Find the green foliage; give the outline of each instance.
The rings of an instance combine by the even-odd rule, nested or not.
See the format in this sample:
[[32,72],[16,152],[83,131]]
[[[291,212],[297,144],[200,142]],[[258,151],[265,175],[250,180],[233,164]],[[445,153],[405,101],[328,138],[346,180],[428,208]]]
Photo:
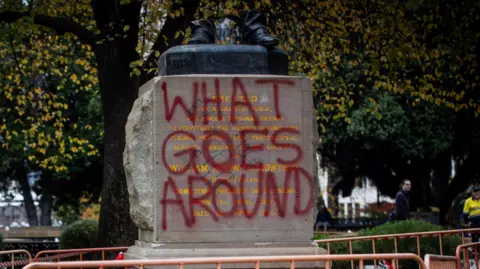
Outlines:
[[[436,231],[443,230],[442,226],[435,225],[421,220],[408,220],[389,223],[369,229],[361,230],[359,234],[361,236],[366,236],[390,234],[410,233]],[[440,254],[440,246],[438,237],[425,237],[420,239],[420,246],[421,258],[426,254]],[[444,255],[454,255],[456,246],[461,244],[461,238],[457,235],[442,237],[442,240]],[[398,240],[398,252],[409,253],[407,252],[417,253],[417,243],[416,238],[410,238],[408,239],[402,239]],[[376,252],[383,253],[387,253],[391,252],[394,245],[393,239],[387,240],[379,240],[376,244]],[[371,242],[360,242],[359,247],[365,251],[372,251]]]
[[68,204],[64,204],[60,206],[59,206],[56,211],[56,217],[57,219],[62,221],[65,225],[69,225],[79,220],[80,219],[80,215],[77,208],[72,205]]
[[82,167],[91,160],[99,157],[98,145],[103,135],[103,129],[100,104],[100,94],[92,50],[89,46],[78,43],[76,38],[68,35],[59,37],[49,29],[23,23],[5,28],[0,37],[0,55],[4,59],[0,74],[0,113],[2,117],[0,121],[0,146],[1,150],[0,158],[15,158],[26,161],[30,170],[46,170],[55,173],[57,177],[67,175],[78,166]]
[[[51,29],[31,24],[26,21],[18,21],[11,24],[0,24],[0,56],[3,60],[0,70],[0,160],[4,180],[18,180],[17,176],[30,171],[43,171],[43,175],[50,174],[55,183],[51,187],[50,192],[53,196],[55,205],[64,198],[78,197],[78,193],[91,193],[92,188],[86,187],[91,179],[85,180],[74,188],[65,188],[65,181],[78,179],[78,174],[85,170],[95,162],[102,162],[101,153],[103,138],[103,121],[97,73],[92,47],[78,42],[77,38],[68,34],[59,36]],[[39,195],[44,191],[40,182],[31,188]]]
[[65,227],[60,236],[60,249],[86,248],[90,248],[95,247],[98,234],[98,225],[97,221],[91,220],[79,220]]
[[3,250],[4,245],[3,238],[2,234],[0,234],[0,250]]
[[57,219],[61,220],[64,224],[68,225],[73,223],[81,219],[84,220],[98,220],[100,208],[99,207],[99,201],[92,201],[83,197],[81,197],[77,203],[64,203],[57,207],[56,214]]
[[402,97],[376,89],[372,89],[364,93],[357,105],[353,106],[346,111],[349,120],[343,121],[330,121],[325,125],[328,131],[323,136],[325,143],[334,144],[341,143],[348,140],[362,141],[367,142],[370,148],[388,147],[390,151],[398,153],[405,158],[433,159],[440,153],[449,148],[453,140],[454,112],[431,104],[425,104],[414,107],[407,105]]
[[[408,220],[389,223],[369,229],[361,229],[358,236],[369,236],[408,233],[435,231],[439,231],[443,230],[441,226],[436,225],[420,220]],[[425,254],[440,254],[440,247],[438,237],[424,237],[420,239],[420,257],[424,257]],[[443,255],[454,255],[455,249],[461,242],[461,238],[457,235],[451,235],[442,237]],[[417,254],[417,242],[415,237],[406,239],[397,239],[398,253],[412,253]],[[376,253],[390,253],[394,252],[394,239],[382,240],[375,241],[375,249]],[[353,253],[373,253],[372,244],[370,239],[365,241],[354,241],[352,245]],[[331,254],[349,254],[349,249],[348,242],[341,242],[339,243],[331,243],[330,248]],[[334,262],[335,268],[350,268],[350,262]],[[327,245],[322,243],[318,246],[326,249]],[[399,264],[409,264],[408,260]],[[323,239],[326,237],[320,235],[318,239]],[[411,268],[415,268],[413,263]]]
[[[303,1],[294,7],[296,19],[289,14],[275,26],[276,34],[288,41],[286,46],[292,53],[291,65],[292,71],[306,74],[313,79],[320,136],[323,142],[322,149],[323,164],[338,171],[332,180],[338,182],[334,188],[335,195],[339,191],[348,196],[355,177],[366,176],[373,180],[382,193],[394,196],[397,184],[404,178],[411,178],[417,186],[424,183],[427,187],[432,180],[434,190],[447,190],[443,185],[448,185],[449,169],[444,169],[444,155],[451,154],[462,163],[469,156],[478,154],[479,120],[475,119],[480,111],[478,51],[480,40],[473,30],[480,22],[478,15],[479,4],[473,1],[465,1],[463,5],[453,5],[447,1],[404,1],[393,4],[387,1]],[[439,193],[435,200],[426,198],[430,191],[416,189],[411,207],[426,206],[441,203],[440,198],[451,194]],[[458,175],[480,174],[480,169],[471,172],[460,166]],[[454,192],[462,191],[460,186]],[[451,203],[444,199],[447,206]]]

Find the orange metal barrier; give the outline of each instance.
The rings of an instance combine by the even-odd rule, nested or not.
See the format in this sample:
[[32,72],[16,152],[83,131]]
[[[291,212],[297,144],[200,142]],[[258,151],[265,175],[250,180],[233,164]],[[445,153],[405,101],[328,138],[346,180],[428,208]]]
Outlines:
[[353,254],[352,246],[352,242],[357,241],[371,241],[372,244],[373,254],[377,253],[375,247],[376,245],[376,241],[381,240],[387,240],[392,239],[394,243],[394,249],[395,253],[398,253],[398,239],[403,239],[416,238],[417,246],[417,255],[420,256],[420,238],[425,237],[438,237],[439,241],[440,251],[440,255],[444,255],[443,254],[442,240],[443,236],[461,234],[462,244],[466,243],[464,235],[466,233],[480,233],[480,228],[476,228],[472,229],[449,230],[441,231],[423,232],[413,233],[393,234],[381,235],[369,236],[351,237],[339,238],[325,239],[315,240],[316,243],[327,243],[327,253],[330,254],[330,247],[331,243],[348,242],[349,244],[349,254]]
[[[57,260],[57,262],[64,258],[74,257],[79,256],[81,262],[83,260],[84,254],[101,253],[102,260],[105,260],[105,253],[114,251],[117,252],[123,251],[124,253],[129,247],[107,247],[105,248],[94,248],[74,249],[52,250],[47,250],[38,252],[33,260],[36,262],[42,261],[40,262],[48,261]],[[115,257],[116,255],[118,253],[115,253]]]
[[425,257],[424,261],[427,268],[428,269],[457,269],[457,258],[454,256],[446,256],[436,255],[426,254]]
[[157,260],[137,260],[87,261],[48,263],[32,263],[24,267],[24,269],[50,269],[73,268],[95,268],[122,267],[126,268],[131,267],[138,267],[142,269],[146,266],[155,266],[176,265],[179,269],[183,269],[184,265],[193,265],[208,264],[215,265],[216,269],[221,269],[223,264],[253,264],[255,269],[260,269],[260,263],[273,262],[287,262],[290,264],[289,268],[295,269],[295,262],[316,261],[322,261],[326,262],[326,269],[329,269],[329,261],[359,261],[359,269],[363,269],[365,260],[412,260],[418,263],[421,269],[426,269],[426,265],[420,257],[414,254],[408,253],[398,253],[396,254],[363,254],[341,255],[307,255],[285,256],[263,256],[241,257],[220,257],[198,258],[167,259]]
[[[438,237],[440,250],[440,255],[443,255],[443,245],[442,240],[444,236],[461,234],[462,245],[465,243],[465,233],[480,233],[480,228],[474,228],[472,229],[446,230],[444,231],[420,232],[414,233],[390,234],[385,235],[365,236],[354,237],[336,238],[315,240],[316,243],[322,243],[327,244],[327,253],[330,254],[331,252],[331,244],[333,243],[348,242],[349,254],[353,254],[353,248],[352,243],[355,241],[371,241],[373,254],[376,254],[376,242],[380,240],[393,240],[393,245],[394,253],[398,253],[398,239],[405,239],[416,238],[416,255],[421,256],[420,250],[421,240],[419,240],[423,237]],[[351,268],[354,269],[353,262]],[[396,266],[398,269],[398,260]],[[376,268],[376,261],[375,266]]]
[[463,254],[464,268],[469,269],[470,269],[470,251],[473,250],[475,267],[477,269],[479,268],[479,254],[480,242],[475,242],[477,243],[473,243],[465,244],[457,246],[456,251],[457,268],[460,269],[462,268],[462,252]]
[[[11,256],[11,260],[8,262],[0,262],[0,268],[3,267],[10,267],[13,269],[15,266],[24,265],[28,264],[32,262],[32,258],[31,254],[27,251],[22,249],[18,250],[2,251],[0,251],[0,256],[8,255]],[[27,256],[27,259],[19,260],[15,260],[15,254],[18,254],[23,256]]]
[[[32,255],[28,251],[24,250],[0,251],[0,256],[5,255],[11,255],[12,257],[11,261],[5,262],[0,262],[0,267],[13,267],[15,266],[26,265],[33,262],[46,262],[55,260],[58,262],[62,259],[73,257],[79,257],[81,262],[83,259],[85,254],[97,253],[101,252],[102,261],[103,259],[104,261],[106,252],[124,252],[129,248],[127,247],[109,247],[105,248],[96,248],[74,249],[54,250],[50,250],[42,251],[38,252],[36,256],[32,260]],[[14,260],[14,254],[25,255],[28,257],[20,260]],[[116,257],[118,253],[115,253]]]

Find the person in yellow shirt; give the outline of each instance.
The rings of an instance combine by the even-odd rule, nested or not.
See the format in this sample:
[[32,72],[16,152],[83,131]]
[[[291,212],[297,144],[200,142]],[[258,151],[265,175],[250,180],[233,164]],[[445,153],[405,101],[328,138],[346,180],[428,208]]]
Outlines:
[[[480,186],[474,186],[472,190],[472,194],[471,197],[466,200],[464,206],[463,213],[465,220],[465,222],[469,228],[480,228]],[[479,240],[479,234],[477,233],[472,233],[472,242],[478,242]]]

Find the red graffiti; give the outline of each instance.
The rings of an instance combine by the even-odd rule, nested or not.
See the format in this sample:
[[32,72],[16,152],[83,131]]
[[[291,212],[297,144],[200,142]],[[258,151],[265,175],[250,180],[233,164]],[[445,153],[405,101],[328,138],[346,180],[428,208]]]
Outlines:
[[179,171],[174,171],[176,170],[171,169],[167,162],[167,157],[165,153],[167,145],[170,139],[176,135],[182,134],[192,139],[195,139],[195,137],[192,133],[185,131],[176,131],[171,133],[167,136],[163,142],[162,147],[162,161],[165,167],[168,169],[169,173],[179,175],[179,174],[183,174],[191,167],[195,168],[195,162],[196,158],[195,157],[196,153],[195,149],[186,149],[178,152],[174,154],[174,156],[179,157],[180,157],[185,155],[190,156],[188,163]]
[[[187,214],[184,203],[183,203],[181,195],[178,192],[178,188],[174,180],[170,177],[168,177],[168,179],[164,184],[164,191],[162,200],[160,202],[162,206],[163,214],[162,229],[165,230],[167,229],[166,213],[167,209],[167,205],[170,204],[178,205],[183,215],[184,216],[188,215]],[[176,195],[175,199],[171,199],[167,198],[169,191],[169,187],[171,186],[172,187],[175,195]],[[186,218],[184,218],[185,224],[187,226],[191,226],[190,222],[191,221]]]
[[[244,187],[245,176],[242,174],[241,180],[238,188],[226,180],[222,179],[216,180],[213,184],[209,181],[206,181],[197,176],[188,176],[189,197],[187,202],[189,206],[190,214],[186,211],[185,201],[179,193],[179,190],[170,176],[164,184],[164,194],[161,201],[162,209],[162,229],[167,230],[167,205],[177,206],[180,210],[186,226],[191,228],[196,222],[196,218],[194,214],[196,207],[201,208],[208,212],[214,221],[218,222],[220,217],[226,218],[234,216],[234,213],[238,211],[238,207],[241,206],[242,215],[249,219],[257,216],[264,193],[267,201],[272,200],[278,212],[280,217],[284,217],[288,206],[289,194],[287,190],[292,182],[292,175],[293,177],[295,194],[294,207],[294,215],[302,215],[307,213],[313,208],[313,192],[309,192],[310,196],[302,206],[300,196],[302,183],[308,189],[313,190],[313,178],[307,171],[300,167],[297,169],[287,171],[285,175],[282,194],[278,192],[277,178],[273,172],[268,172],[258,171],[258,194],[253,208],[249,210],[245,202]],[[229,211],[222,211],[218,205],[217,190],[221,185],[225,185],[232,197],[232,201],[237,201],[239,198],[239,203],[232,203]],[[195,196],[193,190],[193,181],[202,182],[208,191],[200,196]],[[268,217],[271,210],[271,204],[267,202],[263,216]],[[210,206],[202,202],[205,200],[211,200],[213,205]],[[174,199],[167,198],[168,193],[176,194]]]
[[208,125],[209,120],[208,119],[208,104],[211,103],[217,104],[216,105],[217,112],[218,116],[217,117],[220,122],[223,118],[221,112],[221,104],[220,91],[219,80],[215,78],[215,93],[214,98],[208,98],[207,93],[207,87],[206,82],[202,82],[202,87],[203,107],[204,114],[203,117],[203,123],[204,125]]
[[301,133],[297,130],[290,128],[280,128],[280,129],[276,131],[272,134],[271,141],[272,145],[277,146],[275,147],[283,148],[287,149],[290,148],[294,149],[297,153],[297,157],[289,161],[282,160],[284,159],[277,158],[277,162],[281,164],[285,164],[290,165],[298,163],[301,160],[302,156],[302,150],[300,146],[292,143],[281,143],[277,141],[278,136],[280,133],[287,132],[296,134],[300,134]]
[[[273,131],[260,126],[260,117],[254,107],[245,85],[239,78],[232,78],[231,83],[231,98],[228,124],[237,125],[236,111],[242,110],[249,114],[256,129],[241,129],[236,135],[226,131],[207,129],[193,133],[188,131],[176,130],[169,133],[163,141],[161,149],[162,163],[170,175],[163,185],[163,196],[160,202],[162,210],[162,229],[167,230],[169,216],[167,212],[172,209],[181,213],[186,227],[193,227],[197,222],[196,210],[201,210],[214,221],[239,216],[250,219],[260,215],[270,217],[270,213],[276,211],[281,218],[287,217],[289,211],[296,215],[308,214],[313,206],[313,176],[299,165],[303,157],[303,150],[299,144],[282,141],[281,136],[300,136],[300,131],[294,128],[281,127]],[[178,106],[185,112],[187,118],[195,126],[197,115],[197,102],[203,103],[200,107],[203,115],[201,123],[204,126],[212,126],[225,118],[221,114],[223,98],[219,79],[214,79],[214,94],[207,92],[207,85],[205,81],[192,83],[192,102],[189,106],[181,96],[175,96],[170,106],[167,85],[164,81],[162,84],[165,118],[169,123],[174,117]],[[256,85],[271,85],[275,115],[278,120],[283,117],[280,110],[279,97],[280,85],[294,86],[294,81],[277,79],[255,80]],[[266,164],[249,156],[266,154],[267,148],[278,148],[268,154],[279,153],[274,160],[280,165],[285,166],[282,174],[266,170]],[[171,156],[167,155],[176,137],[182,137],[197,145],[186,149],[180,150]],[[247,196],[247,171],[257,172],[257,179],[254,183],[255,194]],[[185,189],[179,188],[176,182],[184,181],[188,186],[188,197],[182,197],[181,192],[186,193]],[[209,106],[213,105],[216,110],[216,120],[209,122]],[[247,141],[248,137],[257,135],[268,139],[253,142]],[[200,159],[213,170],[203,171],[198,168],[202,165]],[[219,195],[227,196],[232,203],[224,204]],[[231,181],[234,176],[232,170],[240,173],[239,180]],[[184,163],[179,168],[171,168],[179,163]],[[248,198],[253,197],[253,203],[247,203]],[[235,145],[234,140],[239,140],[240,145]],[[216,147],[222,148],[222,150],[211,150]],[[197,97],[201,88],[201,99]],[[220,173],[213,176],[212,171]],[[301,194],[310,194],[304,198]],[[206,178],[210,175],[215,180]]]
[[[198,170],[195,168],[198,151],[193,148],[183,150],[174,154],[174,157],[188,156],[188,160],[180,171],[176,171],[172,169],[167,161],[169,158],[166,151],[171,138],[177,135],[181,134],[189,138],[194,141],[199,141],[201,144],[203,158],[214,168],[219,171],[224,172],[230,171],[234,163],[234,158],[237,154],[237,150],[234,146],[232,136],[227,132],[216,130],[207,130],[203,132],[205,139],[201,140],[197,140],[196,136],[192,133],[187,131],[178,131],[178,130],[169,134],[162,143],[162,160],[164,165],[171,174],[179,175],[184,174],[192,168],[198,174]],[[294,159],[287,161],[277,157],[278,164],[291,165],[299,163],[303,156],[302,148],[299,145],[291,143],[281,143],[278,138],[281,133],[287,132],[299,134],[299,131],[291,128],[282,127],[272,133],[270,140],[271,145],[285,149],[292,149],[297,153]],[[239,147],[242,158],[241,167],[247,167],[251,169],[260,168],[260,164],[252,165],[248,164],[246,160],[246,153],[250,151],[255,151],[260,152],[264,150],[266,144],[259,144],[252,146],[246,144],[246,134],[253,133],[258,133],[268,135],[269,131],[267,128],[260,131],[250,130],[244,130],[240,131],[241,146]],[[228,158],[220,164],[211,153],[209,149],[214,137],[217,137],[227,145]]]
[[[192,123],[195,124],[196,117],[196,113],[197,109],[193,109],[193,112],[190,112],[190,111],[187,107],[181,96],[176,96],[174,99],[173,104],[171,110],[170,108],[168,100],[168,93],[167,86],[166,82],[163,82],[161,87],[164,93],[164,101],[165,117],[168,122],[170,122],[174,115],[175,110],[178,105],[182,107],[185,112]],[[198,96],[198,82],[193,83],[193,100],[197,100]]]
[[[214,211],[209,207],[203,203],[203,200],[205,200],[209,198],[214,190],[216,189],[214,189],[210,187],[211,183],[204,180],[200,177],[189,176],[188,178],[189,194],[189,198],[190,218],[189,223],[192,223],[189,225],[191,225],[197,222],[196,221],[194,213],[194,206],[196,205],[203,208],[204,209],[208,212],[209,212],[212,217],[214,221],[218,221],[218,218]],[[206,193],[198,197],[194,197],[193,194],[194,194],[193,189],[193,182],[195,181],[199,181],[208,185],[209,187]],[[187,219],[187,217],[184,213],[184,218]],[[181,199],[182,204],[184,203],[183,199]],[[164,218],[165,223],[166,222],[166,218]]]
[[[236,108],[239,106],[243,106],[247,108],[253,119],[254,126],[259,126],[260,122],[258,115],[254,109],[249,97],[246,89],[242,81],[238,78],[232,78],[232,99],[230,105],[230,113],[231,123],[235,125],[237,123],[236,114]],[[166,82],[163,82],[161,87],[164,93],[164,102],[165,118],[169,123],[174,116],[177,106],[180,106],[194,125],[197,114],[197,106],[195,102],[200,99],[198,97],[199,86],[199,82],[194,82],[192,93],[193,99],[190,111],[186,103],[181,96],[175,96],[171,109],[169,104],[168,91]],[[209,121],[207,117],[208,113],[207,112],[208,104],[212,103],[216,104],[217,112],[219,120],[221,120],[222,116],[220,112],[221,100],[219,92],[220,92],[220,84],[218,79],[215,79],[215,98],[208,98],[207,94],[207,86],[206,82],[202,82],[202,100],[203,105],[202,109],[204,113],[203,125],[208,125]],[[273,84],[274,109],[276,117],[281,119],[281,114],[279,106],[279,84],[283,84],[292,86],[296,84],[291,80],[270,79],[268,80],[257,80],[256,84]],[[241,93],[240,100],[236,97],[239,91]]]
[[294,82],[290,80],[278,79],[264,79],[262,80],[256,80],[257,85],[258,84],[273,84],[273,85],[274,105],[277,119],[281,118],[281,116],[278,99],[279,97],[279,84],[289,85],[290,86],[294,86],[295,84]]

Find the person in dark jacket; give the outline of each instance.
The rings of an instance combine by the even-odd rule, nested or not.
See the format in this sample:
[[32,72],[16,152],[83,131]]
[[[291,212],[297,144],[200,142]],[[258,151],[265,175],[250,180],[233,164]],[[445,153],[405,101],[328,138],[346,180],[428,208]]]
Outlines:
[[401,186],[401,190],[396,194],[395,211],[395,219],[398,220],[405,220],[409,219],[409,193],[411,189],[411,181],[407,179],[405,179],[404,181],[403,179]]
[[319,210],[317,214],[316,221],[314,229],[315,229],[315,232],[318,232],[320,227],[323,226],[324,230],[325,233],[327,228],[327,227],[330,223],[331,225],[332,217],[330,213],[326,207],[323,204],[319,206]]

